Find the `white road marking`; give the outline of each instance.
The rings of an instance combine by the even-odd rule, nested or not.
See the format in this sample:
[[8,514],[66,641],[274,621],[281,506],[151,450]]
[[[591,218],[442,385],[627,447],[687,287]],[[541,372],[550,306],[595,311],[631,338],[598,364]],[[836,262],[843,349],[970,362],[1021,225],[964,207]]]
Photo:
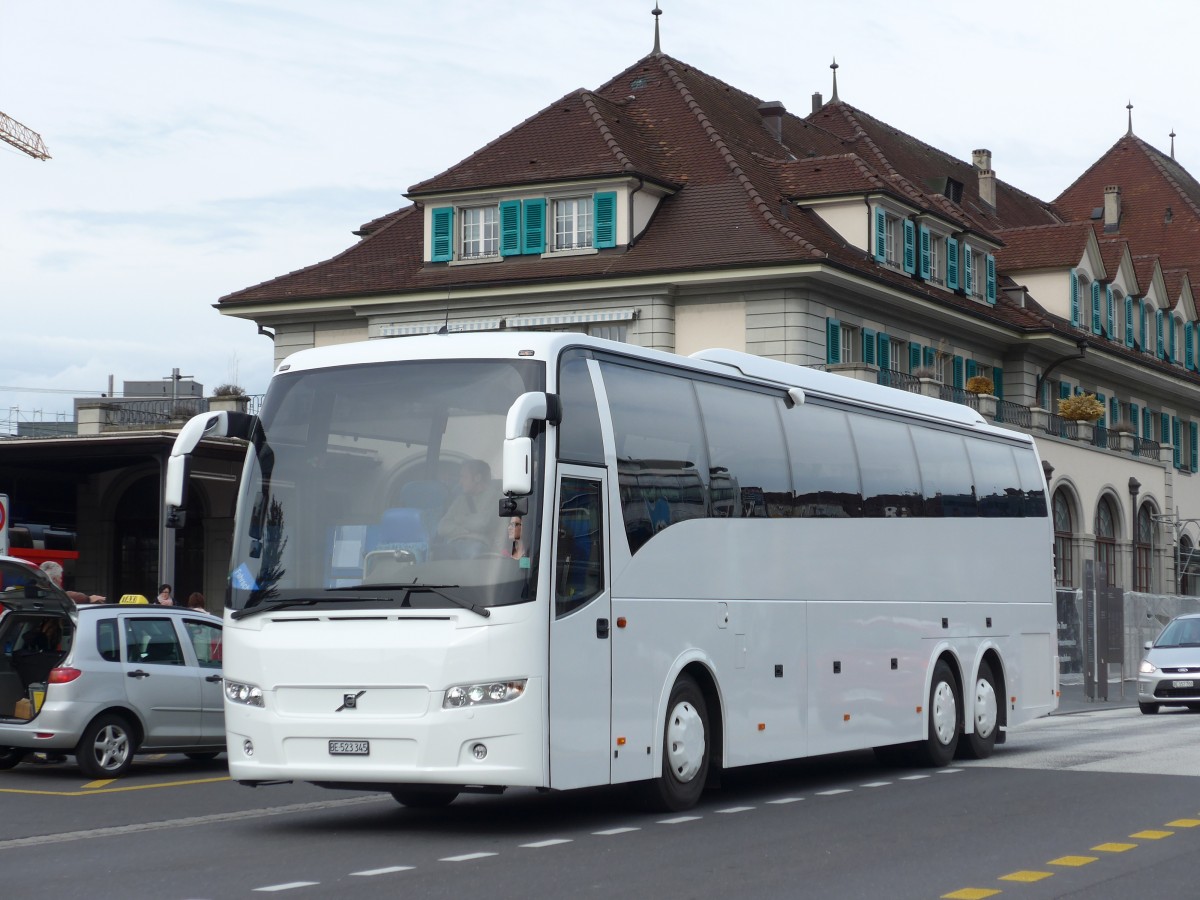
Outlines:
[[353,872],[349,874],[352,876],[368,877],[407,871],[415,868],[411,866],[391,866],[376,869]]
[[801,801],[804,798],[798,797],[788,797],[765,801],[770,804],[777,805],[788,804]]
[[253,892],[276,892],[319,885],[321,882],[306,881],[302,881],[255,888]]
[[930,777],[929,775],[923,774],[917,774],[919,775],[902,776],[900,780],[907,781],[911,781],[922,780]]
[[639,827],[620,827],[594,832],[591,834],[601,836],[608,836],[631,832],[640,831]]
[[658,824],[670,825],[679,824],[700,819],[700,816],[680,816],[672,818],[658,821]]
[[443,858],[438,861],[444,862],[461,862],[496,856],[499,854],[495,852],[478,852]]
[[871,782],[860,785],[860,787],[867,788],[874,788],[886,786],[890,786],[891,782]]
[[816,796],[832,796],[851,792],[851,789],[847,788],[839,788],[825,791],[816,792]]
[[524,848],[542,848],[572,842],[572,839],[563,839],[549,839],[537,842],[530,843],[519,845]]
[[956,768],[945,768],[936,770],[935,774],[940,775],[950,774],[954,774],[958,773],[962,771],[962,769]]
[[723,814],[738,813],[748,811],[752,811],[756,807],[744,806],[737,807],[733,807],[714,811]]

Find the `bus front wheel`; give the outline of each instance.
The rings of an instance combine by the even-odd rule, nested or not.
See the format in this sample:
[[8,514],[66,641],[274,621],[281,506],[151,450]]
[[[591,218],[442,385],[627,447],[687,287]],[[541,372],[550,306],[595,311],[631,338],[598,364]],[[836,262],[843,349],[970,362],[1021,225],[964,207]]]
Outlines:
[[956,681],[948,664],[943,660],[939,660],[934,668],[930,689],[928,709],[928,731],[926,739],[916,746],[917,756],[921,764],[934,767],[944,767],[954,758],[962,729],[961,708]]
[[999,705],[994,676],[988,662],[982,661],[975,682],[973,724],[973,732],[959,742],[958,755],[969,759],[984,759],[992,755],[995,746],[999,724]]
[[669,698],[663,730],[663,766],[661,776],[645,784],[645,800],[652,809],[667,811],[679,811],[692,808],[699,800],[705,786],[711,758],[709,720],[704,696],[695,680],[682,674],[673,687]]

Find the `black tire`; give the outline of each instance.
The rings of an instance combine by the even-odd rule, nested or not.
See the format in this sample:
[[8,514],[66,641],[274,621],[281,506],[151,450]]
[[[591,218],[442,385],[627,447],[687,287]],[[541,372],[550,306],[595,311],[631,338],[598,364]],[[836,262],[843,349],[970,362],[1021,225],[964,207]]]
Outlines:
[[420,790],[392,790],[391,794],[396,801],[406,807],[417,809],[436,809],[443,808],[451,804],[458,797],[458,792],[447,790],[443,791],[433,790],[426,791]]
[[214,760],[220,755],[220,751],[213,751],[209,752],[193,752],[183,754],[190,760],[200,762],[208,762]]
[[990,757],[994,750],[1000,723],[1000,708],[994,675],[988,662],[982,661],[976,678],[973,702],[973,732],[965,735],[960,739],[957,752],[959,757],[971,759],[984,759]]
[[954,757],[962,730],[962,708],[957,683],[949,666],[944,660],[939,660],[935,666],[930,688],[928,708],[928,732],[925,740],[917,743],[914,748],[916,760],[920,765],[939,768],[947,765]]
[[889,768],[899,768],[908,767],[914,764],[912,745],[906,744],[879,746],[873,748],[874,755],[879,765]]
[[24,760],[26,756],[30,751],[24,749],[7,747],[0,747],[0,770],[8,770],[13,768]]
[[136,734],[125,718],[116,714],[104,714],[92,721],[85,730],[75,751],[77,763],[84,774],[93,778],[118,778],[127,773],[131,765],[138,746]]
[[663,768],[660,776],[644,784],[643,799],[649,808],[660,811],[683,811],[695,806],[704,791],[711,759],[711,735],[706,703],[698,684],[689,675],[682,675],[672,688],[663,725]]
[[1160,706],[1158,703],[1147,703],[1139,702],[1138,705],[1141,713],[1145,715],[1153,715],[1158,713]]

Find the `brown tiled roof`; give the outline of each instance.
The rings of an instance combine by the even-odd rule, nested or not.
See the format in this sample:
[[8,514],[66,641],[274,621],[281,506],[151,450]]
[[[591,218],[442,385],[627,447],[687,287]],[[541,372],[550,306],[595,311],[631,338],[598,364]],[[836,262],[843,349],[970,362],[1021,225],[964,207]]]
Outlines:
[[996,253],[997,267],[1004,272],[1016,272],[1034,269],[1076,266],[1082,258],[1087,246],[1090,228],[1085,223],[1065,223],[1059,224],[1007,229],[997,232],[1005,246]]
[[[1099,244],[1102,261],[1105,268],[1106,280],[1110,281],[1116,277],[1122,259],[1128,244],[1125,240],[1113,240],[1099,240]],[[1130,292],[1135,294],[1139,291],[1137,285],[1129,285]]]

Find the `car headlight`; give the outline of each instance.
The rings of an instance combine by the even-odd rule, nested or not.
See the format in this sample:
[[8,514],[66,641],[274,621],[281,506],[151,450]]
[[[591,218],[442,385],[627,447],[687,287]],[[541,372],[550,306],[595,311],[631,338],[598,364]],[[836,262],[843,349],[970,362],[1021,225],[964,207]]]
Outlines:
[[1147,659],[1145,659],[1140,663],[1139,672],[1142,674],[1153,674],[1159,670]]
[[224,684],[225,696],[230,702],[249,706],[264,707],[263,692],[259,686],[227,680]]
[[447,689],[443,702],[443,707],[448,709],[506,702],[517,698],[523,694],[527,679],[498,682],[490,682],[456,685]]

